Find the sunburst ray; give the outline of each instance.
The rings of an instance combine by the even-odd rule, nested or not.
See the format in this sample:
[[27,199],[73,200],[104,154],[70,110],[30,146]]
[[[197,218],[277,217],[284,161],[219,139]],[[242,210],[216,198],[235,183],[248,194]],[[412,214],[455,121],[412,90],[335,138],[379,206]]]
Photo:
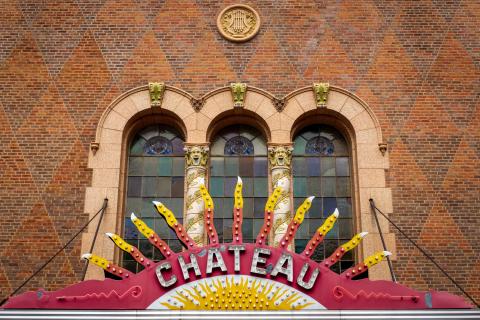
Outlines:
[[132,245],[131,245],[119,236],[115,234],[111,233],[106,233],[106,234],[115,244],[118,247],[122,250],[130,254],[135,261],[136,261],[146,268],[152,267],[153,263],[150,259],[149,259],[144,256],[139,250],[139,249]]
[[280,246],[284,248],[288,248],[288,245],[292,242],[299,227],[303,221],[305,215],[310,208],[313,200],[316,197],[310,196],[298,207],[295,215],[289,224],[287,229],[280,242]]
[[160,238],[152,229],[148,227],[146,223],[140,219],[133,213],[131,213],[131,220],[139,231],[141,233],[147,238],[150,243],[160,250],[160,251],[165,257],[169,257],[173,252],[167,244],[167,243]]
[[264,223],[256,239],[256,244],[266,244],[268,235],[272,227],[273,221],[273,211],[275,206],[279,199],[282,192],[282,188],[277,186],[269,197],[265,206]]
[[188,234],[183,225],[178,222],[174,215],[172,211],[167,208],[164,204],[158,201],[152,201],[158,213],[164,217],[167,223],[172,230],[176,233],[177,237],[182,243],[185,247],[190,248],[197,248],[197,246],[192,238]]
[[313,254],[317,246],[322,242],[326,235],[333,227],[339,215],[338,209],[336,208],[333,214],[331,214],[319,228],[318,228],[313,236],[302,253],[303,256],[309,257]]

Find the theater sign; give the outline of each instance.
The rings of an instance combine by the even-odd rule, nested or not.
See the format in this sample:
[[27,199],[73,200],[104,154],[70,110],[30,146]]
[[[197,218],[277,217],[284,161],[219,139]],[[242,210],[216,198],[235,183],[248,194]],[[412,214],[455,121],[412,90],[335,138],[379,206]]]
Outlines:
[[357,309],[413,309],[472,308],[460,297],[444,292],[420,292],[390,281],[373,281],[355,278],[377,264],[391,253],[380,251],[340,274],[334,272],[329,268],[339,261],[345,253],[355,248],[367,234],[361,232],[342,245],[329,257],[319,263],[309,258],[334,225],[340,213],[336,209],[316,231],[302,253],[296,254],[289,249],[296,233],[312,203],[313,197],[308,197],[297,210],[280,242],[279,247],[269,246],[267,241],[272,225],[274,208],[282,190],[278,186],[270,196],[265,207],[264,223],[254,243],[244,243],[242,239],[243,200],[242,195],[242,181],[240,177],[235,187],[232,232],[233,238],[231,243],[220,243],[213,223],[214,203],[203,183],[200,188],[205,206],[204,218],[205,228],[208,233],[209,245],[201,247],[197,246],[171,211],[160,202],[154,201],[154,206],[185,247],[183,252],[173,252],[163,240],[147,225],[132,212],[131,219],[140,232],[162,253],[165,259],[158,262],[150,261],[136,248],[128,244],[118,234],[106,234],[119,248],[129,253],[139,263],[144,266],[144,271],[134,274],[97,255],[87,253],[82,257],[121,279],[90,280],[81,282],[54,292],[48,292],[41,290],[29,292],[10,298],[4,308],[9,309],[111,309],[221,310],[309,310],[330,309],[334,310]]

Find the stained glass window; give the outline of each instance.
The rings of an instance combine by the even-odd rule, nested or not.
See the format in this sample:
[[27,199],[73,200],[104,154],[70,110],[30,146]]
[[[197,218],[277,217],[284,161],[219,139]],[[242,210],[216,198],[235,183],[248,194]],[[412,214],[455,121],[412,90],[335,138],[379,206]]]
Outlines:
[[[334,128],[323,125],[314,125],[304,129],[294,138],[294,148],[292,161],[294,205],[296,209],[303,202],[305,197],[312,195],[316,197],[311,207],[297,233],[295,243],[295,252],[302,252],[311,237],[327,216],[333,213],[334,209],[338,208],[340,215],[335,226],[328,234],[323,243],[318,246],[312,257],[315,261],[320,261],[331,255],[339,245],[351,239],[354,235],[353,230],[350,166],[350,156],[347,144],[343,136]],[[338,272],[346,269],[353,265],[354,257],[350,251],[343,257],[341,262],[336,264],[332,269]]]
[[[140,234],[129,218],[132,211],[144,221],[164,240],[169,244],[173,251],[177,252],[181,251],[181,245],[163,218],[156,211],[152,204],[153,200],[161,201],[175,213],[178,221],[182,223],[184,187],[184,141],[176,130],[170,127],[161,125],[154,125],[146,128],[137,133],[131,143],[129,148],[127,182],[127,193],[125,209],[123,237],[126,241],[140,249],[145,256],[155,261],[163,259],[160,251],[150,245],[147,239]],[[124,253],[122,260],[122,266],[135,272],[140,271],[143,267],[135,262],[128,253]]]
[[214,223],[221,241],[232,241],[233,194],[235,185],[237,181],[237,176],[241,177],[243,181],[244,212],[243,229],[243,236],[244,242],[253,242],[263,223],[264,208],[268,193],[268,170],[266,141],[259,131],[251,127],[238,125],[225,128],[215,136],[211,144],[210,167],[209,189],[216,206]]

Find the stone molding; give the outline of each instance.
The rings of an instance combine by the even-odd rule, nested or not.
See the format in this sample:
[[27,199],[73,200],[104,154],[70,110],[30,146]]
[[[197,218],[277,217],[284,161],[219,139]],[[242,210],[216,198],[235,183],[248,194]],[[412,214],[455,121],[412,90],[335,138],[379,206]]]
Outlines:
[[[291,145],[295,127],[306,114],[329,111],[340,122],[349,128],[352,148],[352,159],[354,163],[352,171],[354,202],[358,231],[367,231],[376,234],[375,225],[371,223],[371,216],[368,199],[373,198],[381,209],[388,214],[393,212],[391,192],[385,183],[385,172],[389,167],[389,153],[382,154],[378,144],[384,141],[378,120],[368,105],[354,94],[341,88],[330,85],[325,107],[318,108],[312,86],[303,87],[288,94],[283,98],[286,102],[283,110],[279,111],[274,104],[274,95],[264,90],[248,85],[248,94],[245,95],[242,108],[237,108],[238,112],[249,112],[264,122],[269,144]],[[161,108],[151,108],[151,104],[148,85],[133,89],[121,95],[108,106],[98,122],[95,142],[99,148],[89,153],[88,167],[93,169],[92,184],[86,191],[85,200],[85,213],[92,215],[97,211],[105,197],[109,197],[109,205],[101,228],[103,232],[117,232],[121,230],[119,215],[124,192],[120,188],[125,169],[125,136],[130,124],[140,114],[153,113],[160,109],[171,112],[185,127],[186,145],[208,145],[208,134],[216,125],[216,120],[235,109],[230,86],[216,89],[199,98],[204,101],[202,110],[195,110],[191,102],[194,97],[189,93],[166,84]],[[110,240],[99,237],[95,246],[95,253],[101,254],[107,258],[113,259],[113,246]],[[381,244],[373,237],[367,237],[361,249],[358,259],[368,256],[375,249],[381,249]],[[87,250],[94,231],[89,229],[82,237],[82,252]],[[371,277],[388,279],[388,270],[386,264],[384,269],[378,268],[372,271]],[[103,275],[89,269],[87,277],[101,279]],[[394,235],[387,227],[383,228],[394,244]],[[396,248],[387,248],[392,252]]]

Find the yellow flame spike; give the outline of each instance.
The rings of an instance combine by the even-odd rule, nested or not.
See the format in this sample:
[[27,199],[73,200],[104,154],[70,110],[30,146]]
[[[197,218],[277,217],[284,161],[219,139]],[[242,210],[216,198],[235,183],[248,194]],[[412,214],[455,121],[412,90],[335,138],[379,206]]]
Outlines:
[[392,253],[388,251],[382,251],[375,253],[375,254],[368,257],[364,260],[364,264],[369,268],[377,264],[386,258],[386,257],[391,255]]
[[159,214],[163,216],[166,220],[167,224],[171,227],[175,227],[173,226],[177,223],[177,219],[175,217],[175,216],[172,211],[167,208],[164,204],[158,201],[152,201],[153,204]]
[[365,272],[371,267],[377,264],[386,258],[386,257],[391,255],[391,252],[387,251],[380,251],[368,257],[362,262],[348,269],[342,273],[342,276],[344,276],[348,279],[354,278],[355,277]]
[[209,209],[213,210],[214,208],[213,200],[212,199],[207,189],[204,184],[201,184],[200,186],[200,190],[202,197],[204,201],[205,210]]
[[306,213],[310,208],[312,204],[313,199],[316,198],[313,196],[309,196],[311,197],[306,198],[302,204],[297,209],[294,219],[298,224],[301,224],[303,221]]
[[147,238],[154,234],[154,231],[146,225],[147,224],[140,219],[133,213],[131,213],[131,220],[140,232]]
[[299,206],[294,217],[290,222],[285,233],[282,238],[280,242],[280,246],[285,248],[291,243],[299,227],[303,221],[306,213],[310,209],[313,199],[316,197],[310,196]]
[[234,196],[235,200],[234,201],[234,207],[237,208],[243,208],[243,197],[242,193],[243,183],[241,178],[239,176],[235,187]]
[[92,263],[100,267],[110,273],[120,277],[123,278],[128,278],[130,273],[129,271],[118,266],[112,263],[106,259],[97,255],[89,253],[82,255],[82,259],[88,260]]
[[126,241],[116,234],[107,233],[106,235],[115,243],[117,247],[118,247],[124,251],[130,253],[133,247],[133,246],[127,243]]
[[334,213],[328,217],[325,221],[317,230],[317,231],[319,234],[324,236],[325,235],[332,229],[337,219],[339,214],[338,209],[335,209]]
[[313,254],[318,245],[322,242],[327,233],[332,229],[339,215],[338,209],[335,209],[334,213],[328,217],[322,225],[317,229],[315,233],[311,239],[308,243],[302,254],[303,255],[309,257]]
[[369,232],[361,232],[353,237],[351,240],[346,243],[343,244],[339,247],[327,258],[322,262],[326,265],[324,266],[330,267],[342,258],[345,254],[347,252],[353,249],[358,246],[363,239],[368,233]]
[[273,211],[273,210],[279,199],[283,189],[280,187],[276,187],[271,194],[268,199],[265,207],[265,211]]
[[340,246],[341,247],[345,249],[345,252],[347,252],[353,249],[358,246],[363,239],[368,233],[369,232],[362,232],[358,234],[357,234],[349,241]]

